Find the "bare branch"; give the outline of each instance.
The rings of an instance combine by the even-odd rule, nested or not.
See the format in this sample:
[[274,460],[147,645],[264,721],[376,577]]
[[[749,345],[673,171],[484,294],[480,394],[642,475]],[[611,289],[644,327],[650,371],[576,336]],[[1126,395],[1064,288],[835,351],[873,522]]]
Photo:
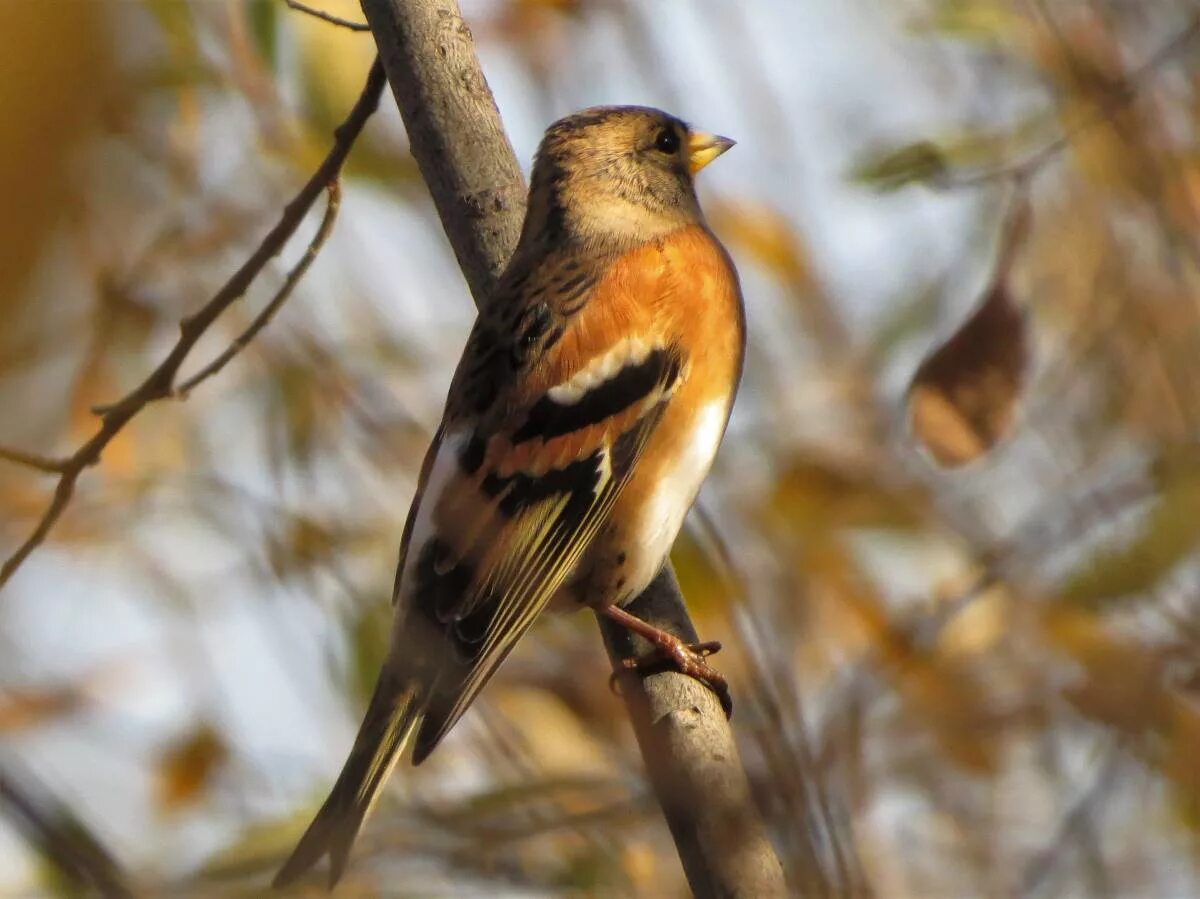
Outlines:
[[[520,169],[475,52],[472,35],[455,0],[362,0],[416,159],[477,306],[486,302],[520,235],[526,191]],[[747,896],[768,897],[787,895],[783,873],[753,802],[728,721],[709,688],[680,673],[662,672],[635,681],[624,689],[646,763],[694,893],[699,897]],[[690,640],[696,637],[677,584],[669,566],[642,596],[628,607],[631,612]],[[600,624],[611,657],[629,656],[626,632]]]
[[349,20],[310,6],[298,0],[284,0],[285,4],[291,9],[316,18],[326,22],[352,31],[361,32],[371,31],[367,24]]
[[19,465],[46,473],[55,474],[62,473],[70,463],[69,459],[47,457],[21,451],[16,449],[0,446],[0,458]]
[[51,796],[25,770],[20,773],[20,783],[10,767],[0,770],[0,809],[33,848],[37,850],[70,884],[82,890],[90,890],[107,899],[124,899],[135,894],[124,881],[120,868],[101,844],[55,797]]
[[251,323],[220,355],[173,391],[175,396],[184,399],[197,386],[220,371],[253,340],[270,321],[290,296],[312,263],[327,240],[335,223],[340,205],[340,184],[336,177],[327,186],[327,203],[325,213],[319,226],[301,258],[291,269],[277,292]]
[[[194,346],[223,312],[243,295],[270,260],[279,253],[301,224],[320,194],[335,182],[354,143],[377,106],[385,81],[380,62],[375,60],[362,93],[348,117],[335,131],[333,146],[321,164],[296,195],[286,206],[278,222],[264,238],[255,251],[203,307],[180,323],[180,337],[165,358],[140,385],[120,400],[96,410],[102,418],[99,430],[55,470],[60,476],[50,504],[30,535],[0,567],[0,590],[4,587],[32,552],[42,543],[69,503],[78,479],[84,470],[98,462],[104,450],[117,434],[149,403],[175,395],[174,383],[180,368]],[[283,298],[276,297],[265,311],[267,321],[291,291],[290,275],[283,288]],[[306,255],[299,265],[302,273],[311,261]],[[336,208],[336,189],[331,195],[331,205]],[[19,454],[26,463],[36,457]]]
[[1041,170],[1043,166],[1068,147],[1072,141],[1092,128],[1108,121],[1116,111],[1133,102],[1151,76],[1183,50],[1200,34],[1200,16],[1194,16],[1189,23],[1126,77],[1118,90],[1087,112],[1078,120],[1065,128],[1059,136],[1021,159],[986,170],[964,175],[951,175],[940,182],[945,186],[958,188],[974,186],[1008,178],[1020,181],[1026,180]]

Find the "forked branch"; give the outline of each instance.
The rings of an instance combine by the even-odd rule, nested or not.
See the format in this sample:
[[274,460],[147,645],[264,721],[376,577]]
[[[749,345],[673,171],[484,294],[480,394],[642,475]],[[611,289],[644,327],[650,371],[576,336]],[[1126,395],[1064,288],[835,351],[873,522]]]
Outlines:
[[[359,98],[346,120],[335,130],[333,146],[318,168],[284,209],[279,220],[246,261],[198,311],[181,321],[179,338],[165,357],[140,385],[114,403],[93,410],[102,419],[96,433],[69,456],[59,460],[0,446],[0,459],[59,477],[51,501],[30,534],[0,567],[0,591],[4,588],[28,557],[43,542],[70,503],[78,479],[86,469],[98,462],[109,443],[148,405],[157,400],[183,396],[224,367],[266,325],[291,294],[331,231],[340,196],[337,181],[347,156],[378,103],[386,79],[377,59]],[[279,290],[250,326],[221,354],[180,386],[175,385],[180,369],[197,342],[233,303],[242,297],[270,261],[279,254],[301,224],[323,191],[329,195],[324,217],[302,258],[292,267]]]

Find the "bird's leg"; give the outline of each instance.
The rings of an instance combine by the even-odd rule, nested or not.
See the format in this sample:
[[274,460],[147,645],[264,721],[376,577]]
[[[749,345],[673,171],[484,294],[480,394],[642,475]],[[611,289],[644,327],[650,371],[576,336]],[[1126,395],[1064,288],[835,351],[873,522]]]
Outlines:
[[716,694],[727,716],[732,716],[732,701],[726,679],[704,660],[721,649],[720,641],[711,641],[689,644],[674,634],[653,625],[615,605],[607,605],[600,612],[633,633],[640,635],[654,646],[654,650],[646,656],[621,659],[621,669],[613,674],[613,683],[620,674],[627,672],[645,673],[666,670],[675,670],[702,682]]

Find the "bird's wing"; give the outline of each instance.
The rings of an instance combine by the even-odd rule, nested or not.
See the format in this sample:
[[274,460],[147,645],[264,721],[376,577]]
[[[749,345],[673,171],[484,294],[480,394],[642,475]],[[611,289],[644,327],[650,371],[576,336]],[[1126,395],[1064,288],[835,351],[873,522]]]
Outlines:
[[510,302],[496,301],[476,324],[452,386],[445,419],[423,468],[421,488],[406,528],[405,549],[397,580],[398,621],[391,661],[410,668],[425,690],[425,719],[417,736],[413,761],[420,762],[451,727],[573,569],[604,522],[685,371],[686,359],[679,345],[659,330],[651,297],[664,286],[654,266],[615,266],[595,279],[550,265],[519,280]]

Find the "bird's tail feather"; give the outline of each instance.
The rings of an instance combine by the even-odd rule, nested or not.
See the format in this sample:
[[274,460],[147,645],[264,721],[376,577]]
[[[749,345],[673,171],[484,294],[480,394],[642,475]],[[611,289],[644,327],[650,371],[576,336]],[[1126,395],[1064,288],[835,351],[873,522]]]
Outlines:
[[378,681],[350,755],[330,794],[291,855],[271,882],[274,887],[282,887],[292,882],[318,862],[326,852],[330,857],[330,887],[337,883],[346,865],[352,844],[389,774],[402,753],[406,740],[423,715],[412,686],[402,683],[385,667]]

